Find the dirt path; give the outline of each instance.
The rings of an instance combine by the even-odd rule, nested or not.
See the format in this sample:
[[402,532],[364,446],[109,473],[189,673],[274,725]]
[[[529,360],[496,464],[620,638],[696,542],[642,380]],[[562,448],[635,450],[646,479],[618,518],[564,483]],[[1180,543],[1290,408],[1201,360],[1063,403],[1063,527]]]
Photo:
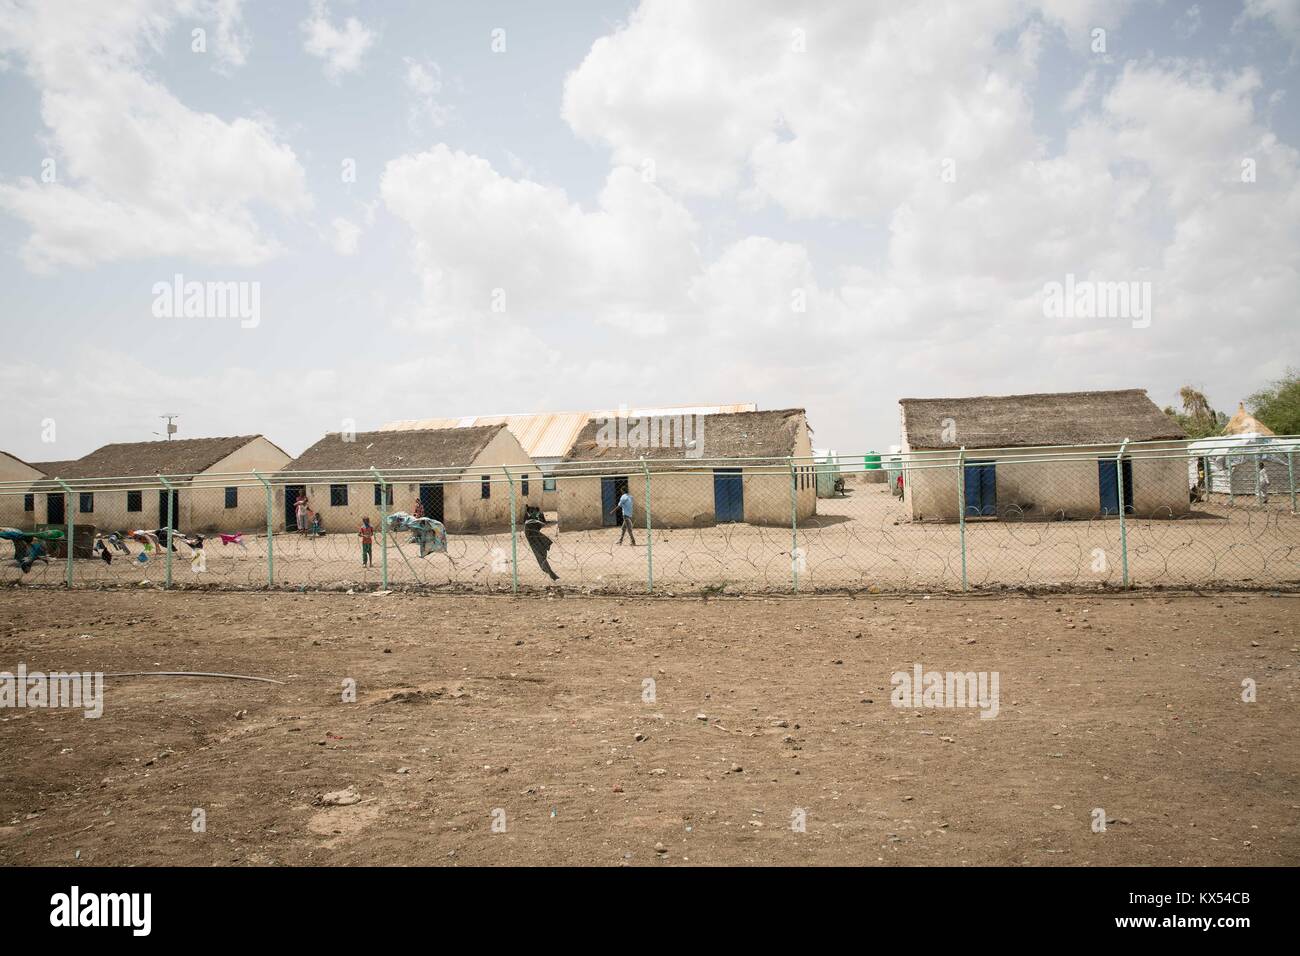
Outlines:
[[[392,595],[0,591],[0,669],[224,671],[273,677],[286,684],[147,678],[109,678],[100,720],[70,710],[0,709],[0,864],[956,864],[1300,864],[1299,597],[1266,595],[736,599],[507,598]],[[998,717],[981,720],[978,710],[891,706],[891,673],[924,670],[998,672]],[[362,799],[352,806],[319,807],[319,795],[352,786]],[[1257,682],[1258,702],[1240,700],[1246,678]],[[1110,821],[1104,833],[1092,832],[1095,807]],[[347,680],[356,681],[356,703],[341,700]],[[194,832],[195,809],[205,815],[206,832]]]

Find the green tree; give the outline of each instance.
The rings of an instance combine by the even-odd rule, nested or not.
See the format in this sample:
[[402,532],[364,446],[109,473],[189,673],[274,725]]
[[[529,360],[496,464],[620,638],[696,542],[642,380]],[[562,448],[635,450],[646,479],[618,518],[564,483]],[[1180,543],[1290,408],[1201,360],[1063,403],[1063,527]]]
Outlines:
[[1182,412],[1178,412],[1170,405],[1163,410],[1180,425],[1190,438],[1195,439],[1219,435],[1226,421],[1226,416],[1215,411],[1210,405],[1203,392],[1191,386],[1184,386],[1179,391],[1179,397],[1182,404]]
[[1252,415],[1278,435],[1300,435],[1300,371],[1290,367],[1282,377],[1249,397],[1246,403]]

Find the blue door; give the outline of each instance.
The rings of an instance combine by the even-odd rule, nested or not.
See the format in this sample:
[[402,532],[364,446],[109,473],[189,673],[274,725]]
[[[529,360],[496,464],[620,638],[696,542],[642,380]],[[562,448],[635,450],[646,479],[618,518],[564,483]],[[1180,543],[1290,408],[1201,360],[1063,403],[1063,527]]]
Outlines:
[[964,478],[965,512],[967,517],[976,516],[993,516],[997,514],[996,476],[994,462],[975,462],[965,465]]
[[[1117,515],[1119,511],[1119,491],[1117,466],[1115,459],[1102,459],[1098,461],[1099,495],[1102,515]],[[1133,513],[1133,484],[1131,460],[1126,458],[1123,462],[1124,505],[1126,513]]]
[[621,512],[614,513],[619,499],[628,489],[628,480],[626,476],[601,477],[602,526],[611,527],[620,525],[622,520]]
[[714,469],[714,483],[715,515],[717,523],[734,522],[744,522],[743,480],[740,469]]

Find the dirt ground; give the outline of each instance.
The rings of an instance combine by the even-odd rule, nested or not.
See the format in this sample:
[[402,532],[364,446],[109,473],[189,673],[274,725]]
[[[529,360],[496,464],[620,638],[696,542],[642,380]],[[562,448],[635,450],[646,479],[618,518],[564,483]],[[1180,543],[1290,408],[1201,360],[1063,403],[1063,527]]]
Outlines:
[[[0,591],[0,670],[215,671],[273,677],[284,685],[188,678],[109,677],[99,720],[72,710],[0,709],[0,863],[7,865],[411,864],[1300,865],[1299,597],[1289,594],[843,597],[686,599],[114,591]],[[891,705],[891,673],[925,670],[998,672],[1000,712]],[[352,787],[361,799],[351,806],[321,806],[320,795]],[[1256,682],[1258,701],[1241,700],[1245,679]],[[356,681],[356,702],[342,701],[347,680]],[[1094,833],[1095,809],[1110,822]]]

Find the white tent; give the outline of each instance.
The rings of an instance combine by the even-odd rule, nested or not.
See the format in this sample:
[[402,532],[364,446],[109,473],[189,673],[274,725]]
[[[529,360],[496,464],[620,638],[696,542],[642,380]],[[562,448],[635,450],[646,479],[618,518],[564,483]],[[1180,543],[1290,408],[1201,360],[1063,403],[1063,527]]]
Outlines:
[[1263,462],[1270,480],[1270,488],[1273,493],[1289,493],[1296,467],[1300,467],[1300,444],[1293,439],[1280,439],[1270,434],[1248,432],[1205,438],[1188,443],[1188,457],[1189,484],[1193,486],[1197,483],[1199,470],[1209,464],[1209,492],[1233,495],[1251,495],[1257,492],[1259,463]]

